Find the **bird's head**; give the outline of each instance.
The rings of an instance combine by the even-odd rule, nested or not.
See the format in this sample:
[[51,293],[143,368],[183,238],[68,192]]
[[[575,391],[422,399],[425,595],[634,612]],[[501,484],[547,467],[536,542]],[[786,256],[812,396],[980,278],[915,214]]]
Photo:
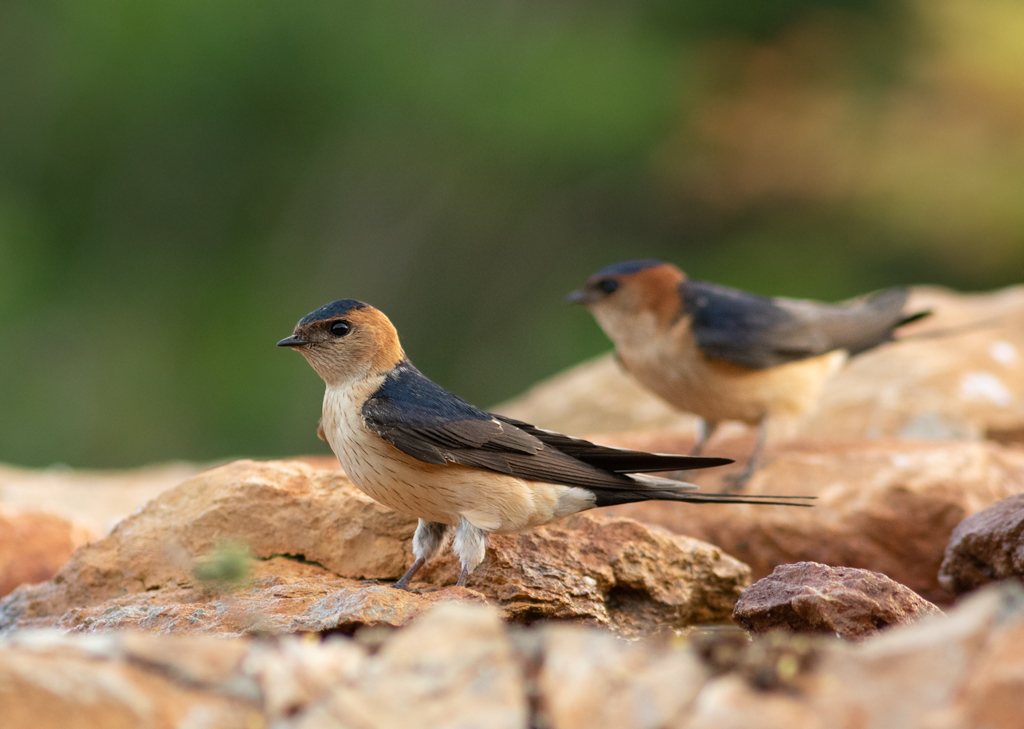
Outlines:
[[565,300],[586,306],[611,338],[617,341],[617,333],[636,329],[639,318],[652,319],[656,328],[670,327],[681,315],[682,307],[679,286],[686,276],[674,265],[654,259],[638,259],[618,263],[605,267],[589,277],[584,287],[568,295]]
[[327,384],[340,384],[371,375],[389,371],[404,358],[396,329],[384,314],[371,306],[355,300],[345,299],[332,302],[312,312],[301,319],[290,336],[278,342],[278,346],[295,348],[300,352]]

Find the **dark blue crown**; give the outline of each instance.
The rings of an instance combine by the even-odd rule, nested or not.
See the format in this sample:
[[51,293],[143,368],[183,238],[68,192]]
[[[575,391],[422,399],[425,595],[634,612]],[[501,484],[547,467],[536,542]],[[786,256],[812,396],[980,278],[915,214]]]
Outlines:
[[595,273],[591,278],[594,279],[623,275],[634,274],[646,269],[663,265],[663,261],[647,258],[649,259],[637,259],[619,262],[608,266]]
[[305,326],[309,324],[343,315],[352,310],[356,310],[366,308],[368,304],[352,299],[342,299],[327,304],[308,314],[299,321],[298,326]]

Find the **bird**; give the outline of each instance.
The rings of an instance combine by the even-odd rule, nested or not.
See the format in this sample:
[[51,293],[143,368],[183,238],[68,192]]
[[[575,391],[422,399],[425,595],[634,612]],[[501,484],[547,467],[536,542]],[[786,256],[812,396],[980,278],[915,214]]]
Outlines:
[[614,345],[616,359],[640,384],[676,408],[697,415],[701,420],[698,439],[690,455],[700,455],[722,421],[738,421],[758,428],[755,444],[743,472],[727,478],[727,489],[740,489],[756,472],[771,430],[792,433],[796,425],[816,408],[828,379],[851,357],[895,339],[895,329],[930,315],[932,311],[905,312],[908,290],[904,287],[885,289],[837,304],[788,298],[761,296],[708,282],[689,279],[676,265],[655,259],[635,259],[612,264],[591,275],[583,287],[565,296],[567,301],[585,305]]
[[647,474],[718,466],[733,462],[725,458],[649,453],[599,445],[479,409],[427,378],[410,362],[388,317],[376,308],[354,299],[340,299],[319,308],[299,320],[291,335],[276,344],[298,350],[326,384],[319,434],[328,442],[351,482],[368,496],[391,509],[419,519],[411,544],[415,562],[392,587],[408,590],[415,573],[451,540],[462,569],[456,585],[465,586],[468,575],[485,559],[487,534],[521,532],[590,508],[648,500],[805,505],[804,497],[743,497],[695,492],[696,486]]

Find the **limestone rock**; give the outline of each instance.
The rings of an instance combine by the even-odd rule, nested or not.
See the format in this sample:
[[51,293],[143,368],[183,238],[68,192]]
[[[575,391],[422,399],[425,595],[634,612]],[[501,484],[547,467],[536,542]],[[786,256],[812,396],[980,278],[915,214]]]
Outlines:
[[[817,669],[810,703],[823,727],[859,725],[865,727],[978,727],[986,725],[964,723],[964,708],[993,687],[977,676],[978,666],[998,664],[1002,651],[999,647],[1008,631],[1018,629],[1024,619],[1024,595],[1018,586],[1005,589],[990,589],[974,595],[944,617],[929,617],[914,625],[883,632],[876,637],[850,647],[839,645],[823,655]],[[1018,694],[1014,701],[1018,714],[1024,707],[1024,696]],[[1013,661],[1018,672],[1024,669],[1024,660],[1018,653]],[[973,683],[974,697],[965,696],[965,687]]]
[[[905,329],[906,334],[983,324],[942,337],[911,339],[905,342],[886,345],[854,358],[828,383],[817,413],[803,423],[799,434],[806,439],[842,439],[900,437],[908,439],[968,439],[986,437],[1005,442],[1024,442],[1024,285],[986,294],[961,294],[935,287],[914,287],[908,309],[932,309],[935,315]],[[679,412],[643,389],[619,369],[609,354],[582,364],[537,385],[521,397],[496,407],[499,412],[551,429],[577,435],[671,428],[692,437],[694,418]]]
[[551,625],[545,628],[542,635],[543,659],[537,680],[538,692],[542,700],[539,708],[547,725],[561,729],[588,729],[599,727],[658,729],[667,725],[685,712],[696,697],[705,678],[705,671],[693,653],[680,646],[662,642],[650,644],[627,643],[607,634],[574,626]]
[[[228,686],[238,664],[238,645],[165,643],[148,651],[164,655],[164,659],[140,659],[125,651],[120,638],[86,643],[61,636],[28,634],[0,644],[0,726],[11,729],[91,729],[101,727],[149,727],[165,729],[187,726],[214,726],[229,729],[245,729],[263,724],[258,697],[244,697],[244,680],[233,687]],[[220,667],[192,672],[164,671],[182,663],[203,663],[203,657]],[[136,652],[148,653],[143,647]]]
[[[665,629],[677,629],[697,623],[718,622],[727,617],[749,579],[748,568],[716,547],[627,519],[603,517],[582,513],[545,527],[517,535],[491,536],[487,559],[468,579],[467,586],[501,603],[509,620],[526,623],[546,618],[582,620],[589,623],[612,626],[623,634],[638,634]],[[458,563],[451,555],[430,565],[423,578],[439,584],[450,584],[458,577]]]
[[[754,579],[762,579],[780,564],[810,561],[836,566],[849,566],[880,572],[936,603],[947,603],[954,597],[940,586],[937,575],[950,534],[964,518],[1012,494],[1024,492],[1024,452],[990,443],[882,441],[850,443],[796,442],[774,449],[766,466],[747,484],[747,493],[818,496],[812,508],[744,505],[697,505],[651,502],[612,507],[608,512],[664,527],[714,544],[751,566]],[[604,439],[612,445],[677,452],[668,434],[624,435]],[[686,476],[708,490],[720,489],[721,477],[712,468],[705,473]]]
[[36,512],[22,512],[4,506],[0,511],[0,597],[4,596],[23,583],[34,583],[49,580],[67,560],[75,549],[89,540],[92,536],[89,532],[56,515]]
[[[829,727],[932,729],[1009,728],[1019,726],[1024,707],[1024,590],[1006,583],[984,588],[962,600],[946,617],[927,617],[912,625],[898,626],[855,643],[802,635],[769,634],[736,644],[741,654],[732,667],[705,665],[694,640],[661,638],[627,642],[595,627],[555,624],[528,628],[504,625],[495,607],[450,602],[432,607],[406,626],[372,638],[331,636],[323,640],[287,636],[236,638],[118,633],[81,635],[47,631],[20,631],[0,637],[0,725],[7,729],[122,727],[274,727],[278,729],[387,729],[411,726],[444,726],[507,729],[541,725],[553,729],[747,729],[825,729]],[[768,666],[786,680],[765,683],[760,667]]]
[[1024,494],[1016,494],[1000,501],[977,513],[970,516],[957,525],[951,536],[939,574],[940,584],[957,595],[992,581],[1024,576]]
[[359,729],[402,729],[413,726],[444,726],[516,729],[527,725],[527,705],[521,669],[515,661],[511,643],[496,611],[480,606],[449,604],[437,607],[387,641],[376,655],[365,662],[355,682],[334,686],[329,695],[291,725],[297,729],[332,726]]
[[810,562],[778,566],[770,576],[758,581],[744,592],[734,610],[733,619],[749,631],[760,632],[781,628],[801,632],[817,632],[834,633],[849,639],[862,639],[890,626],[912,623],[927,615],[940,615],[941,611],[909,589],[878,573],[855,568],[833,567]]
[[991,729],[1014,729],[1019,726],[1024,710],[1024,621],[1014,621],[1003,630],[997,630],[980,653],[968,679],[959,707],[964,726]]
[[[452,555],[433,561],[424,572],[423,594],[400,592],[371,581],[397,579],[411,563],[410,543],[415,521],[382,507],[352,487],[341,471],[317,469],[303,463],[240,461],[208,471],[163,494],[118,525],[109,536],[78,551],[49,583],[21,587],[0,604],[0,629],[55,626],[86,632],[125,628],[166,633],[222,633],[354,632],[359,627],[401,626],[438,601],[497,602],[507,619],[527,623],[543,618],[569,619],[608,626],[632,635],[727,619],[739,594],[749,582],[749,569],[716,547],[627,520],[584,514],[523,535],[494,537],[486,562],[470,577],[470,589],[447,587],[456,581],[458,567]],[[221,576],[219,581],[201,581],[197,563]]]
[[163,492],[204,470],[205,466],[189,463],[173,463],[119,471],[81,470],[67,468],[25,469],[0,464],[0,503],[22,511],[42,512],[59,516],[97,536],[104,536],[121,520]]

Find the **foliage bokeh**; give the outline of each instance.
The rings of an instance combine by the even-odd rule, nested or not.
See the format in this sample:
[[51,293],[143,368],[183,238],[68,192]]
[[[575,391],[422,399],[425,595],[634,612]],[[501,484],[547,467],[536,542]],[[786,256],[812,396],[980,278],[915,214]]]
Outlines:
[[589,317],[559,301],[590,272],[615,260],[649,255],[674,261],[694,276],[767,293],[838,299],[889,284],[927,282],[976,290],[1019,282],[1024,258],[1024,8],[1020,0],[768,0],[722,4],[711,0],[571,3],[382,0],[374,3],[189,0],[160,4],[112,0],[7,0],[0,10],[0,460],[30,465],[125,466],[157,460],[280,455],[323,450],[314,434],[323,386],[299,356],[273,347],[304,313],[336,297],[364,298],[391,315],[414,362],[431,377],[480,405],[490,405],[608,346]]

